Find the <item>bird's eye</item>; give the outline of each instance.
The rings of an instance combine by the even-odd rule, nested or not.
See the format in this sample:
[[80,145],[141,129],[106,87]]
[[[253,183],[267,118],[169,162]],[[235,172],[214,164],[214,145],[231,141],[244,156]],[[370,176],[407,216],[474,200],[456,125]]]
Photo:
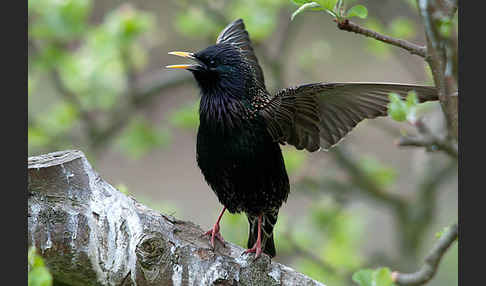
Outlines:
[[211,66],[214,66],[215,65],[215,61],[213,60],[211,60],[210,63]]

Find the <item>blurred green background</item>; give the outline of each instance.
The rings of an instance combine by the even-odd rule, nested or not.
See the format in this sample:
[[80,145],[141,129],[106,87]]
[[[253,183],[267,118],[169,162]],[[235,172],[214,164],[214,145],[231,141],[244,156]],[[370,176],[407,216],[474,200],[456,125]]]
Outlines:
[[[299,7],[290,0],[189,1],[29,0],[28,148],[29,156],[66,149],[81,149],[103,178],[119,189],[153,208],[196,223],[208,230],[216,219],[221,207],[198,169],[195,159],[196,132],[198,124],[198,89],[189,72],[165,70],[164,65],[180,63],[179,59],[166,54],[171,50],[198,51],[213,43],[223,27],[235,18],[243,18],[265,74],[266,84],[270,91],[298,84],[321,81],[369,81],[432,84],[430,74],[421,58],[371,39],[338,30],[331,16],[321,11],[311,11],[300,14],[291,22],[289,17]],[[402,134],[414,134],[413,126],[386,117],[362,123],[335,148],[328,152],[310,153],[283,146],[286,164],[291,180],[291,192],[280,213],[276,230],[277,260],[329,285],[357,285],[351,279],[352,274],[362,268],[386,267],[404,272],[416,271],[440,231],[457,220],[457,164],[446,155],[417,149],[399,149],[393,142]],[[423,27],[413,1],[361,0],[344,2],[348,5],[361,4],[368,8],[368,18],[354,21],[380,32],[419,43],[425,43]],[[245,216],[225,214],[222,221],[222,233],[225,239],[245,247],[248,229]],[[458,285],[457,243],[445,256],[437,275],[428,285]],[[444,122],[439,104],[433,103],[420,106],[419,115],[434,129],[443,130]]]

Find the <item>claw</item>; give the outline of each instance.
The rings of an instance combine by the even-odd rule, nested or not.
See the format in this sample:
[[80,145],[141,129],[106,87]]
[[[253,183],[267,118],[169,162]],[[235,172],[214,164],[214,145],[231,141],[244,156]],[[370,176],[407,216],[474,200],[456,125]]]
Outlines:
[[219,224],[220,220],[226,209],[226,207],[224,207],[219,216],[216,223],[215,224],[212,229],[209,230],[202,235],[202,236],[211,235],[210,243],[212,247],[213,251],[215,247],[215,238],[221,242],[224,248],[226,246],[225,242],[220,232],[220,228]]
[[255,253],[255,260],[260,256],[262,252],[261,245],[261,230],[262,216],[261,214],[258,218],[258,233],[257,240],[254,244],[253,247],[244,251],[243,254],[254,253]]
[[220,228],[218,223],[214,225],[213,228],[204,233],[202,236],[211,235],[211,237],[210,242],[213,249],[215,248],[215,238],[221,242],[224,248],[225,247],[226,247],[225,241],[222,236],[219,230]]
[[259,242],[260,241],[257,241],[252,248],[248,249],[243,252],[243,254],[254,253],[255,253],[255,260],[261,255],[262,251],[261,246]]

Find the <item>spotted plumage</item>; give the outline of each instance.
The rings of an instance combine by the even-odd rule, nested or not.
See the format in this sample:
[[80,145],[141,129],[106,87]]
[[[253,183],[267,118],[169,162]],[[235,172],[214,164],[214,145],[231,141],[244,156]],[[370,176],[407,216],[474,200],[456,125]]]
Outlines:
[[219,222],[226,209],[232,213],[243,212],[247,215],[250,226],[247,252],[255,252],[257,258],[262,251],[272,257],[276,255],[273,232],[280,207],[287,199],[290,188],[280,145],[287,144],[312,152],[322,149],[327,150],[336,144],[362,120],[387,115],[388,94],[393,91],[403,97],[411,90],[415,90],[420,101],[437,100],[437,93],[434,87],[385,83],[314,83],[281,90],[271,96],[265,86],[263,72],[254,53],[249,37],[242,20],[238,19],[227,26],[219,35],[216,44],[196,53],[180,52],[170,52],[172,54],[192,59],[196,64],[167,66],[171,68],[183,68],[192,72],[201,91],[199,115],[200,121],[197,137],[197,162],[205,179],[224,207],[214,227],[205,234],[210,234],[213,247],[215,238],[224,241],[219,231]]

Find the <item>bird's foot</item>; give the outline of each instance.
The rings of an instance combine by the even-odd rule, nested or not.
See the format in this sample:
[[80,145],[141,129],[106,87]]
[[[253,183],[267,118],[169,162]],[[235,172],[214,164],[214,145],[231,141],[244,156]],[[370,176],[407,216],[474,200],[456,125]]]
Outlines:
[[203,236],[210,235],[211,237],[210,242],[213,249],[215,248],[215,239],[219,240],[222,243],[223,247],[226,247],[225,242],[219,230],[220,230],[219,223],[216,223],[213,227],[213,228],[204,233]]
[[255,253],[255,259],[256,259],[260,256],[262,252],[261,245],[260,241],[257,241],[252,248],[248,249],[243,252],[243,254],[254,253]]

